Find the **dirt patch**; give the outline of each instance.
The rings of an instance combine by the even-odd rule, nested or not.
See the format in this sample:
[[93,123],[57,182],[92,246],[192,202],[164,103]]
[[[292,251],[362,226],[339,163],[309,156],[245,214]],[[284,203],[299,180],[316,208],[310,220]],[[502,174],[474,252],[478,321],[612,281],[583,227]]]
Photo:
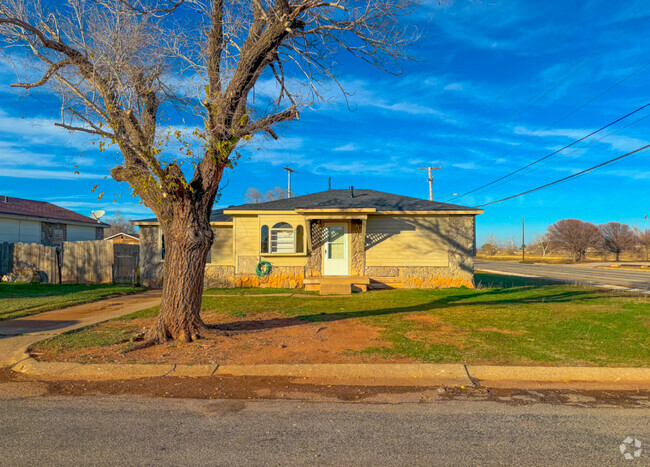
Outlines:
[[[41,361],[71,361],[101,363],[161,363],[194,364],[208,363],[227,364],[306,363],[362,363],[385,362],[409,362],[413,359],[359,355],[359,352],[369,347],[377,347],[391,345],[380,336],[381,328],[364,324],[358,319],[323,322],[312,322],[273,313],[256,314],[254,319],[211,314],[205,315],[206,322],[215,332],[215,336],[189,343],[173,342],[124,354],[119,353],[124,344],[66,350],[59,352],[47,351],[34,355]],[[132,329],[146,328],[153,325],[154,319],[138,319],[122,324]],[[97,326],[97,331],[116,325],[115,321]]]

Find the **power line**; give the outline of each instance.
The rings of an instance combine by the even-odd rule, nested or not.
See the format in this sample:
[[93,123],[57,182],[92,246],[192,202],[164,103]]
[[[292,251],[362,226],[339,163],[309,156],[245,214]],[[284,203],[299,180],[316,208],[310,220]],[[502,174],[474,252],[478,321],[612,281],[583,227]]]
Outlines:
[[[496,128],[484,138],[489,138],[498,132],[509,121],[514,117],[538,102],[570,77],[580,70],[590,62],[603,53],[606,49],[602,48],[597,54],[588,58],[589,51],[583,55],[568,69],[573,71],[567,75],[562,77],[544,88],[540,93],[537,93],[535,97],[500,122]],[[588,104],[592,102],[604,94],[603,92],[595,98],[564,117],[546,129],[550,128],[564,119],[573,114]],[[478,120],[477,116],[459,135],[452,140],[453,144],[460,136],[464,135],[469,127]],[[539,134],[537,133],[505,154],[510,154]],[[612,42],[611,40],[609,45],[619,40],[629,32],[629,29],[626,29],[617,37]],[[636,11],[629,19],[633,19],[642,11],[646,8],[648,2]],[[455,184],[467,178],[467,176],[456,179]],[[586,57],[588,59],[576,69],[573,69],[582,62]],[[441,199],[446,197],[454,195],[445,195]],[[601,41],[599,45],[605,43],[605,41]],[[505,93],[502,93],[498,98],[502,97]],[[612,87],[614,87],[621,83],[619,82]]]
[[640,152],[646,149],[650,148],[650,144],[644,146],[620,156],[601,163],[592,167],[563,178],[524,192],[491,202],[479,205],[476,207],[483,207],[502,202],[508,200],[534,192],[557,184],[580,176],[606,165],[610,164]]
[[[615,134],[648,118],[650,118],[650,113],[638,119],[631,123],[590,142],[565,154],[560,155],[552,160],[545,163],[540,166],[535,167],[528,171],[515,176],[496,185],[491,188],[494,188],[498,187],[515,180],[521,177],[529,174],[576,152],[584,149],[594,144]],[[479,191],[480,192],[491,189],[490,187]]]
[[488,187],[496,183],[522,171],[565,150],[586,139],[604,130],[650,106],[650,102],[644,105],[623,116],[592,132],[551,153],[532,162],[516,170],[494,180],[481,186],[450,199],[450,201],[461,198],[487,187]]

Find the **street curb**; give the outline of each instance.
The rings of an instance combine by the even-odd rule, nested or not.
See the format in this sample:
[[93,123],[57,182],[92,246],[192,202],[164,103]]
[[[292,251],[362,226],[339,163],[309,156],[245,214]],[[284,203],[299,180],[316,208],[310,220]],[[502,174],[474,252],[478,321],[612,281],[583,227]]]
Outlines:
[[619,386],[627,389],[644,390],[650,390],[650,368],[629,368],[617,367],[613,368],[601,367],[542,367],[508,366],[467,365],[468,373],[482,385],[487,386],[499,386],[504,387],[513,384],[530,387],[532,383],[549,387],[549,383],[562,385],[571,384],[582,384],[589,387],[600,386],[615,387]]
[[556,367],[497,366],[450,364],[271,364],[247,365],[106,364],[88,364],[61,362],[40,362],[30,357],[13,366],[14,371],[51,380],[121,380],[156,377],[194,377],[226,376],[245,377],[287,377],[305,383],[321,384],[325,383],[376,386],[421,386],[473,387],[476,382],[486,387],[533,388],[533,387],[556,388],[573,387],[636,390],[650,390],[650,368]]
[[301,379],[305,382],[334,381],[338,383],[364,385],[413,386],[473,386],[472,381],[468,377],[463,365],[455,364],[294,364],[244,365],[184,365],[162,364],[87,364],[63,362],[40,362],[31,357],[16,364],[12,369],[17,372],[52,380],[120,380],[153,377],[175,377],[244,376],[267,377],[284,377]]

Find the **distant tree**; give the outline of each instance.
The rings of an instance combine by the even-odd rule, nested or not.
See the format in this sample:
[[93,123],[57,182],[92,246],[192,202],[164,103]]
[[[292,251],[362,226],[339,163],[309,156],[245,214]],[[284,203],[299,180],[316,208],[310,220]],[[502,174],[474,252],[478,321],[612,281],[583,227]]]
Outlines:
[[511,238],[511,239],[506,240],[501,243],[501,249],[505,251],[505,253],[509,254],[510,255],[515,253],[515,252],[518,248],[518,246],[515,240]]
[[637,227],[634,227],[634,233],[637,239],[637,243],[638,257],[643,260],[648,261],[650,254],[650,229],[643,230]]
[[270,190],[266,191],[265,196],[264,194],[265,201],[271,201],[288,198],[287,197],[288,193],[286,189],[285,189],[281,187],[277,186]]
[[540,251],[543,258],[550,252],[551,243],[548,238],[548,234],[537,234],[533,242],[533,245],[531,245],[531,249]]
[[244,195],[244,197],[247,203],[252,204],[257,204],[263,201],[264,201],[264,195],[258,189],[253,187],[249,187]]
[[620,261],[620,253],[624,251],[632,251],[638,244],[638,238],[635,234],[632,228],[628,225],[616,222],[609,222],[598,226],[598,228],[602,235],[602,246],[604,250],[615,254],[616,261]]
[[592,223],[586,222],[576,219],[562,219],[549,226],[547,232],[547,236],[551,246],[560,250],[564,250],[571,253],[576,261],[584,260],[588,249],[593,248],[599,248],[602,244],[602,236],[599,229]]
[[272,189],[268,190],[263,193],[258,189],[254,187],[249,187],[244,195],[246,202],[250,204],[256,204],[264,202],[273,201],[287,198],[287,190],[281,187],[277,186]]
[[123,216],[120,211],[115,211],[114,215],[103,220],[110,225],[110,228],[106,229],[105,236],[106,237],[120,233],[132,234],[136,234],[135,228],[127,217]]
[[497,252],[497,248],[491,243],[486,243],[481,246],[480,251],[483,254],[489,256],[495,255]]

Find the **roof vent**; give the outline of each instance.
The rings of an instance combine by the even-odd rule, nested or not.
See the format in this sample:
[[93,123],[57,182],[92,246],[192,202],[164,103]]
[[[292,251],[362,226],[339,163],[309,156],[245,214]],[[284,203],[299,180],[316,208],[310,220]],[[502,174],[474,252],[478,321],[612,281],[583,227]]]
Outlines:
[[354,188],[355,187],[351,186],[349,187],[350,197],[350,198],[354,198]]
[[8,196],[4,195],[6,196],[3,196],[4,199],[3,200],[4,203],[8,203]]

